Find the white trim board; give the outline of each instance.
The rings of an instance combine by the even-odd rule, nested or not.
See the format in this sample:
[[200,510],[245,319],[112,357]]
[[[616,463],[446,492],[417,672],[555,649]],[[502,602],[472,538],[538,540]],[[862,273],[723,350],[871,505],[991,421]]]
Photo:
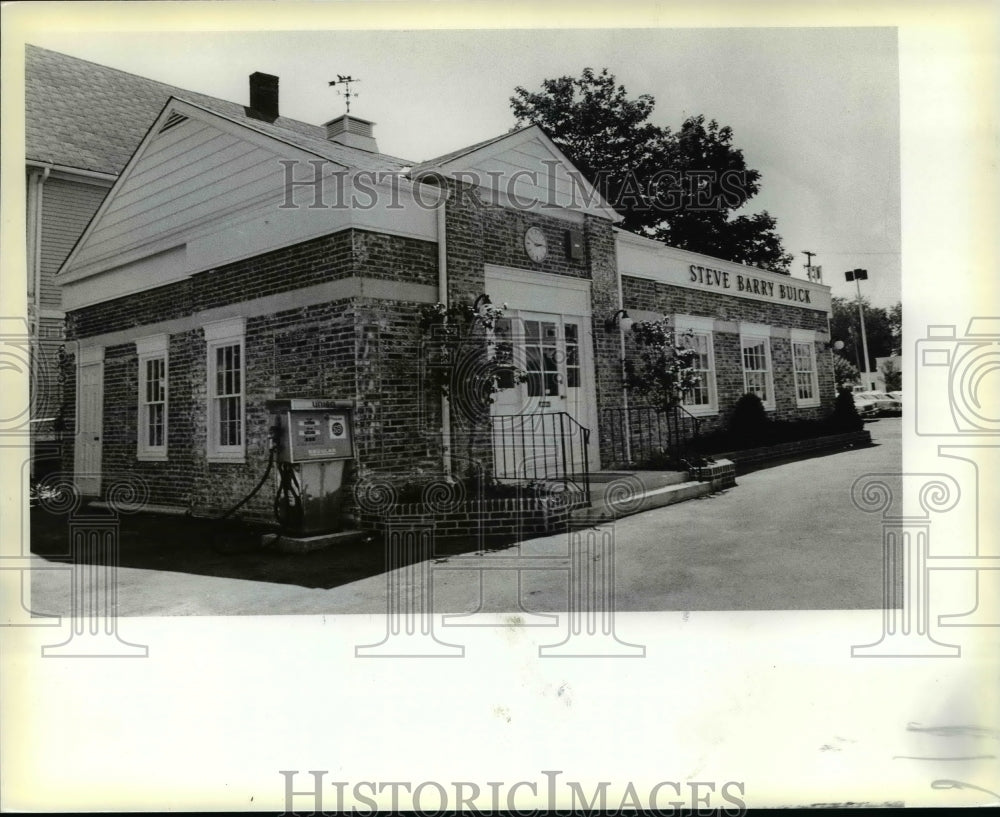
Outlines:
[[[507,302],[511,308],[562,314],[570,314],[590,318],[592,313],[590,298],[591,282],[590,278],[578,278],[515,268],[485,264],[485,280],[486,290],[497,307],[501,306],[502,302]],[[533,295],[528,294],[530,290],[535,290]]]
[[201,328],[207,323],[239,317],[252,318],[289,310],[358,298],[423,303],[435,303],[438,298],[437,286],[380,279],[349,277],[255,299],[222,306],[177,318],[78,339],[82,354],[85,349],[125,344],[159,333],[173,335]]

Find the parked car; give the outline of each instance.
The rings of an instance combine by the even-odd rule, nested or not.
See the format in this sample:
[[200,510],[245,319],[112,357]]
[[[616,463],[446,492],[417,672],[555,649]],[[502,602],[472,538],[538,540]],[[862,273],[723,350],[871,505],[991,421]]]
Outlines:
[[875,403],[877,413],[881,416],[899,416],[902,411],[902,403],[885,392],[875,391],[865,391],[858,393],[858,396],[871,400]]
[[901,403],[902,403],[902,391],[889,391],[888,394],[895,399]]
[[863,418],[876,416],[877,412],[877,406],[875,401],[859,393],[853,393],[852,395],[855,407],[859,416]]

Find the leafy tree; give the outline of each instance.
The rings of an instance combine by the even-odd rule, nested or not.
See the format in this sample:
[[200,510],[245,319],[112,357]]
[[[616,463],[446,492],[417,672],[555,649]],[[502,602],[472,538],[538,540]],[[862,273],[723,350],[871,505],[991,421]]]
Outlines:
[[[901,326],[901,307],[893,307],[888,310],[881,307],[872,307],[868,300],[862,297],[869,356],[867,371],[875,371],[875,358],[890,356],[898,347],[899,336],[897,327]],[[834,297],[832,301],[831,332],[832,339],[844,341],[845,346],[841,353],[850,361],[855,361],[860,365],[863,355],[863,348],[859,322],[857,300]],[[894,324],[893,313],[898,313],[898,323]]]
[[838,389],[842,386],[859,382],[860,377],[860,373],[857,367],[839,353],[835,352],[833,356],[835,382]]
[[732,216],[759,192],[760,172],[747,167],[742,151],[733,145],[733,130],[701,115],[687,118],[677,133],[649,122],[656,102],[648,93],[632,99],[605,67],[599,74],[587,67],[579,78],[566,76],[542,81],[541,92],[530,92],[519,85],[510,101],[518,126],[538,124],[623,218],[622,228],[686,249],[788,274],[792,256],[784,251],[774,218],[767,213]]
[[902,311],[901,302],[898,302],[888,310],[888,317],[894,341],[894,345],[893,354],[901,354],[902,346]]
[[659,408],[664,409],[679,405],[685,395],[698,384],[699,378],[695,373],[693,367],[697,352],[685,346],[683,335],[678,336],[664,318],[657,321],[638,321],[633,326],[631,334],[638,346],[637,359],[627,357],[624,362],[625,388],[648,399]]
[[894,363],[891,359],[885,361],[881,368],[881,372],[884,378],[885,386],[885,391],[897,391],[901,390],[902,382],[902,373],[895,367]]
[[482,459],[479,449],[489,438],[490,409],[496,393],[526,380],[528,374],[515,363],[512,343],[498,332],[498,326],[504,319],[506,304],[501,308],[487,304],[477,309],[469,302],[458,302],[446,307],[442,302],[421,306],[418,324],[422,335],[420,363],[422,383],[432,392],[447,399],[451,410],[451,420],[466,446],[466,462],[471,465]]

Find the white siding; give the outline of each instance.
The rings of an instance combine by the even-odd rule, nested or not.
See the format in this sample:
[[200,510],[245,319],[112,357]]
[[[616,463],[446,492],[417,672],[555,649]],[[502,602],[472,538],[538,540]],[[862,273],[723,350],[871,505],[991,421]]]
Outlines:
[[498,184],[502,193],[516,196],[526,201],[530,199],[549,204],[556,204],[563,207],[582,206],[587,199],[582,182],[573,183],[564,164],[543,145],[537,142],[527,142],[514,148],[477,162],[470,171],[482,174],[481,185],[496,188]]
[[266,195],[280,195],[284,172],[274,153],[242,141],[207,124],[189,120],[158,136],[148,145],[135,172],[125,179],[95,230],[81,248],[75,266],[81,267],[124,254],[162,238],[181,233],[221,217]]
[[56,273],[105,197],[108,188],[50,177],[42,186],[41,237],[40,256],[41,270],[40,299],[42,308],[60,309],[61,296],[54,279]]

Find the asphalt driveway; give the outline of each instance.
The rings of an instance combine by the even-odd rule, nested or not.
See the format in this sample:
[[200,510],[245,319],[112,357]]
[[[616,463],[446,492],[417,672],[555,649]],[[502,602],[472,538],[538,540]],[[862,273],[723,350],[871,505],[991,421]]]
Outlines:
[[[858,511],[849,499],[852,482],[865,473],[901,470],[901,419],[881,419],[868,425],[876,445],[771,466],[740,476],[735,489],[625,518],[595,531],[596,541],[613,542],[612,550],[598,548],[588,555],[606,570],[614,553],[615,606],[619,611],[874,609],[882,606],[881,529],[878,517]],[[264,550],[214,529],[207,537],[204,525],[191,520],[146,518],[145,529],[138,517],[122,525],[121,565],[117,572],[118,615],[223,615],[385,613],[388,581],[409,589],[418,577],[432,575],[434,612],[558,611],[568,609],[571,575],[567,534],[561,534],[486,553],[439,553],[420,567],[386,574],[383,548],[372,543],[299,555]],[[30,608],[38,613],[69,614],[72,570],[33,570]],[[52,520],[34,519],[33,552],[40,568],[66,564],[65,534],[45,530]]]

